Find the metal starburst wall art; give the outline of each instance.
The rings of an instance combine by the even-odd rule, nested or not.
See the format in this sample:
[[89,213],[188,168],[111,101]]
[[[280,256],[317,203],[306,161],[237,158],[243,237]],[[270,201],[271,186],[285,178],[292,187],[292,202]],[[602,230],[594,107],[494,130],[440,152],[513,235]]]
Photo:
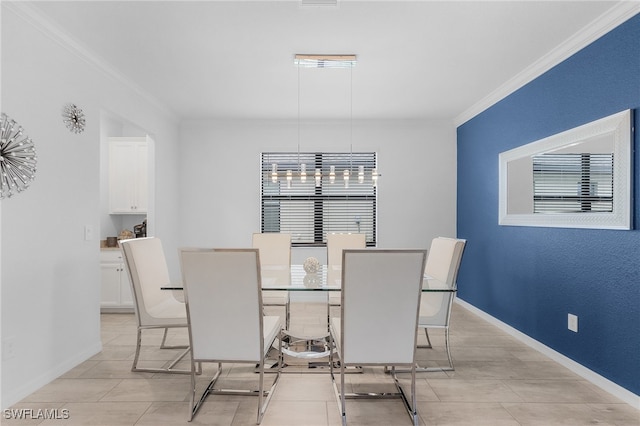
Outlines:
[[37,159],[34,145],[31,139],[23,134],[23,128],[3,112],[1,118],[0,143],[0,199],[7,198],[26,189],[34,179],[36,170]]
[[64,106],[62,111],[63,121],[69,130],[74,133],[78,134],[84,131],[85,125],[85,117],[83,111],[74,104],[69,103]]

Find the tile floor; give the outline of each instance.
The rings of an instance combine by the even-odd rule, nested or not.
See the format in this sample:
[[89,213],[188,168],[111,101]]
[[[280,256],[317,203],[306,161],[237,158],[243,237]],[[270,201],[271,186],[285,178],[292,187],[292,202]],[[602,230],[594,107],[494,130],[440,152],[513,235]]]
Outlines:
[[[458,305],[454,305],[451,330],[452,350],[456,371],[420,373],[417,380],[418,406],[421,425],[438,425],[640,425],[640,412],[520,342]],[[11,408],[20,409],[58,409],[58,413],[68,413],[69,419],[2,420],[2,424],[79,425],[187,425],[189,376],[130,372],[135,342],[135,320],[133,314],[102,314],[103,351],[29,396]],[[340,425],[340,419],[329,374],[302,374],[295,372],[283,375],[262,423],[263,426],[313,426]],[[255,425],[257,398],[214,395],[208,398],[191,424],[198,425]],[[348,401],[347,411],[348,425],[411,425],[410,419],[399,399]],[[313,303],[292,304],[292,324],[298,324],[298,333],[313,333],[326,327],[325,305]],[[365,368],[365,374],[349,374],[347,385],[356,390],[364,389],[366,384],[378,390],[387,388],[390,379],[381,369]],[[436,330],[431,333],[435,349],[421,349],[418,353],[421,365],[446,366],[443,334]],[[166,362],[176,352],[156,349],[162,335],[152,330],[144,341],[143,355],[149,364]],[[234,380],[248,381],[256,378],[251,366],[232,365]],[[186,332],[172,331],[171,339],[173,343],[187,342]],[[199,384],[202,388],[208,379],[199,377]]]

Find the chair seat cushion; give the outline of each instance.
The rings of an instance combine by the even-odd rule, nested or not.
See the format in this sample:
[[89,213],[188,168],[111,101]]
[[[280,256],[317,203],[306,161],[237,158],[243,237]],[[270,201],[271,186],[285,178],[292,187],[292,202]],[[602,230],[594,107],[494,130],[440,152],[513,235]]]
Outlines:
[[186,326],[187,323],[186,318],[186,311],[185,304],[172,298],[170,299],[166,299],[161,303],[151,307],[147,307],[147,312],[153,317],[157,319],[165,319],[182,320]]
[[263,325],[264,347],[264,352],[263,356],[266,355],[282,327],[282,322],[280,316],[263,316]]
[[419,318],[418,325],[422,327],[443,327],[448,326],[449,320],[449,311],[451,302],[455,295],[453,292],[434,292],[430,293],[423,293],[421,297],[420,304]]
[[339,317],[335,317],[330,319],[330,332],[333,337],[338,353],[340,353],[341,328],[341,320]]
[[419,317],[418,326],[420,328],[440,328],[444,329],[449,327],[448,324],[439,324],[436,322],[434,322],[432,317]]

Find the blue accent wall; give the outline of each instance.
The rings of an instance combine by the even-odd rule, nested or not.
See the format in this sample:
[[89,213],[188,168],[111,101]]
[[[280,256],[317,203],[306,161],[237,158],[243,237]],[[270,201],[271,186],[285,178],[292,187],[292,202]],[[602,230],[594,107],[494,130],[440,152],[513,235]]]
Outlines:
[[[640,396],[640,145],[640,15],[636,15],[536,79],[457,128],[458,157],[457,218],[457,235],[468,240],[458,279],[460,298],[558,352]],[[633,109],[635,130],[634,141],[634,230],[609,230],[498,226],[498,157],[499,153],[627,109]],[[567,329],[567,313],[579,316],[579,333]]]

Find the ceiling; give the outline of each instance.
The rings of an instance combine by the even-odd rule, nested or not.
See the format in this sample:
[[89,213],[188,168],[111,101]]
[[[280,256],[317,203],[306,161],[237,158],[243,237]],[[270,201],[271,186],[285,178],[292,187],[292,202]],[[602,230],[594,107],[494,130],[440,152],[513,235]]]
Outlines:
[[[287,118],[448,119],[455,120],[565,42],[581,32],[619,2],[611,1],[372,1],[340,0],[337,7],[303,7],[299,1],[264,1],[46,1],[29,3],[57,32],[71,38],[84,52],[141,91],[156,99],[180,119],[199,118],[237,118],[270,119]],[[320,54],[357,54],[358,64],[354,69],[299,69],[292,64],[295,53]]]

